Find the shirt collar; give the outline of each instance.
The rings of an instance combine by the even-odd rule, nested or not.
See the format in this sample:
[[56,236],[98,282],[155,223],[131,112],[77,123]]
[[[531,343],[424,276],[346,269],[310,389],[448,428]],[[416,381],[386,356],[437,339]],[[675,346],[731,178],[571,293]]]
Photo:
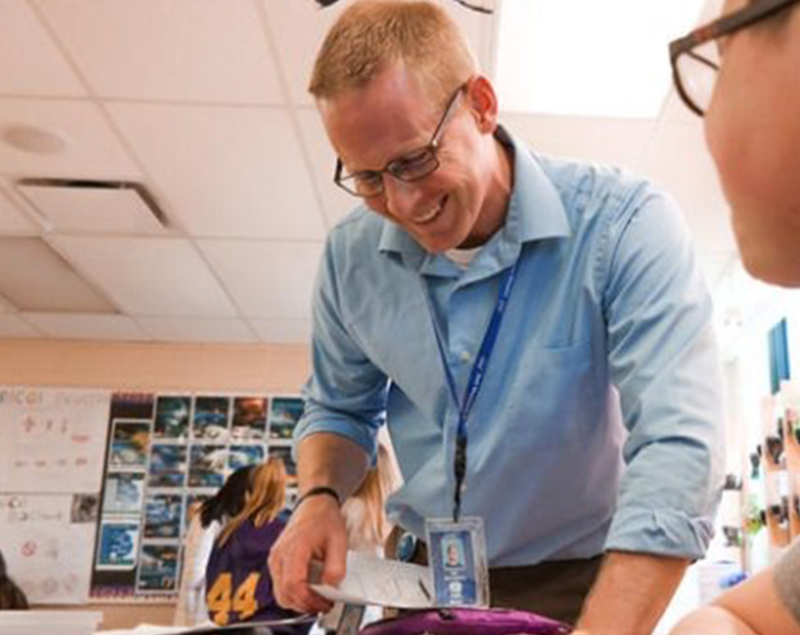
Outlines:
[[[494,136],[505,146],[511,150],[514,158],[514,182],[505,223],[488,244],[499,242],[501,251],[508,253],[510,249],[517,254],[523,243],[555,238],[562,238],[570,235],[570,228],[567,216],[558,191],[538,160],[525,145],[503,127],[499,126]],[[441,268],[436,263],[440,255],[427,253],[406,231],[393,222],[385,220],[378,248],[380,252],[398,255],[406,266],[416,269],[424,268],[431,273]]]

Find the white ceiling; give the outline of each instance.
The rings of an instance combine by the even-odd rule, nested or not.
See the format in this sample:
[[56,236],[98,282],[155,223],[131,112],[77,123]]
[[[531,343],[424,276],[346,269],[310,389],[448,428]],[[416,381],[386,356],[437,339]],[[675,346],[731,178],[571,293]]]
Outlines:
[[[0,0],[0,137],[12,127],[29,126],[52,132],[63,149],[43,154],[19,150],[0,139],[0,238],[41,239],[54,250],[53,261],[69,263],[85,284],[84,293],[96,295],[111,311],[82,313],[24,309],[0,295],[0,338],[67,338],[140,341],[261,342],[306,342],[309,331],[311,287],[325,234],[353,203],[330,183],[334,157],[304,86],[321,36],[348,0],[322,12],[306,0]],[[703,140],[700,124],[669,94],[661,118],[654,121],[594,120],[504,113],[503,121],[542,152],[617,164],[654,179],[671,191],[681,204],[713,283],[730,264],[735,254],[725,208]],[[154,232],[121,217],[132,209],[130,199],[109,206],[108,215],[119,214],[121,231],[113,231],[113,217],[81,230],[76,200],[65,199],[62,211],[53,210],[52,196],[17,187],[23,177],[141,181],[155,197],[170,223]],[[495,20],[440,0],[465,28],[485,69],[493,69]],[[14,269],[34,281],[41,265],[22,257]],[[104,194],[90,200],[104,214]],[[48,203],[49,212],[33,205]]]

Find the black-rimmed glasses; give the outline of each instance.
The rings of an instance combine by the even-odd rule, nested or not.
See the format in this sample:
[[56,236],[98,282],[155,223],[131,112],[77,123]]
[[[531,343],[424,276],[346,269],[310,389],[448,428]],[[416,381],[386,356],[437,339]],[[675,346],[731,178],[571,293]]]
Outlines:
[[759,0],[694,30],[689,34],[670,43],[669,50],[674,82],[680,96],[688,108],[700,116],[704,115],[710,103],[720,62],[718,39],[752,25],[775,14],[800,0]]
[[364,198],[374,197],[381,194],[384,190],[384,174],[388,174],[394,178],[406,182],[414,182],[427,176],[439,168],[440,164],[437,154],[442,135],[455,110],[460,96],[466,87],[466,83],[457,89],[448,101],[444,112],[434,131],[429,143],[425,146],[388,162],[382,170],[367,170],[355,172],[351,174],[343,174],[343,163],[337,158],[334,181],[337,185],[352,195]]

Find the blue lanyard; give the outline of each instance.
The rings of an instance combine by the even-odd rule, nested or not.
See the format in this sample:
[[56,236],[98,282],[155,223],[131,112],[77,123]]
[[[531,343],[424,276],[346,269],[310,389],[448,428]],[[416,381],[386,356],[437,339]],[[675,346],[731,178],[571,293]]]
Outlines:
[[429,292],[424,288],[434,332],[451,398],[458,411],[458,421],[454,465],[455,483],[453,519],[457,522],[460,516],[461,492],[466,471],[468,435],[468,419],[485,377],[487,366],[495,345],[503,316],[506,310],[518,269],[519,259],[506,272],[501,280],[497,302],[485,334],[476,360],[471,370],[467,386],[462,400],[459,401],[455,381],[449,365],[443,337],[438,326],[432,301]]

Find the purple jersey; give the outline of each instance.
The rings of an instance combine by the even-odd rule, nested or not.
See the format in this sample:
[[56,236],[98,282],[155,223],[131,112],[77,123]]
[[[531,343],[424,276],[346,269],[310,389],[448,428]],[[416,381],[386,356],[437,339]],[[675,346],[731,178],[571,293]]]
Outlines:
[[[206,598],[210,618],[220,626],[242,622],[283,619],[297,617],[295,612],[279,607],[274,597],[267,562],[270,551],[285,526],[284,520],[278,518],[256,529],[251,519],[242,524],[223,545],[215,543],[206,570]],[[281,631],[305,635],[312,624],[302,624]]]

